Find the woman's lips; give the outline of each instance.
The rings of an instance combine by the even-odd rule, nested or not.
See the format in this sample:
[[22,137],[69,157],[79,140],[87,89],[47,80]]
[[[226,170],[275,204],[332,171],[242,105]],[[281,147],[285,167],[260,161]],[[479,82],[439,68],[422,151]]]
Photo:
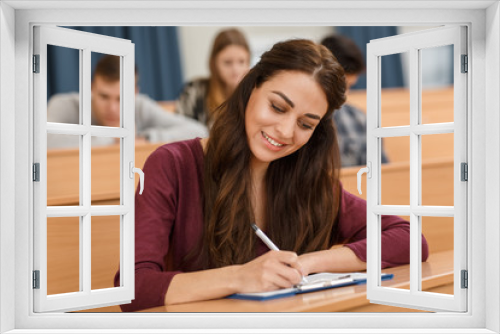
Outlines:
[[262,130],[261,134],[266,146],[273,150],[277,151],[280,150],[286,146],[286,144],[275,139],[268,135],[264,132]]

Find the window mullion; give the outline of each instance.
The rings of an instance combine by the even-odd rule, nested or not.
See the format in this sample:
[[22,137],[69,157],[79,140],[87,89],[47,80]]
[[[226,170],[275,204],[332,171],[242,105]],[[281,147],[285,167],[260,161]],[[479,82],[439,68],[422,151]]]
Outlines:
[[[80,260],[80,278],[82,282],[83,291],[90,294],[91,288],[91,215],[89,210],[81,219],[80,242],[81,247]],[[84,48],[81,69],[82,86],[80,91],[80,95],[82,110],[82,125],[89,128],[91,124],[91,52],[89,48]],[[90,208],[91,204],[91,134],[88,132],[82,136],[82,141],[80,165],[80,169],[82,173],[80,180],[82,192],[82,203],[84,207]]]
[[83,125],[75,124],[55,123],[47,122],[47,133],[53,134],[72,135],[78,135],[82,136],[88,133],[92,136],[122,138],[127,136],[133,134],[129,129],[118,128],[99,126]]
[[82,206],[53,206],[47,207],[47,217],[82,217],[89,213],[92,215],[105,216],[123,215],[128,213],[130,209],[124,206],[120,205],[99,205],[97,206],[86,207]]
[[420,105],[419,101],[420,91],[419,53],[417,48],[410,48],[410,55],[410,143],[410,207],[411,211],[410,218],[410,290],[413,295],[418,292],[420,288],[420,274],[421,268],[419,259],[421,251],[421,247],[418,236],[420,218],[413,211],[421,202],[421,193],[420,189],[421,179],[421,165],[420,137],[414,131],[419,122],[419,113]]
[[381,128],[381,127],[374,129],[373,130],[373,135],[380,138],[385,137],[395,137],[408,136],[411,132],[412,129],[408,126],[397,126],[393,127],[387,127]]
[[433,124],[419,125],[415,126],[412,130],[413,133],[420,135],[428,135],[439,134],[454,133],[454,129],[455,127],[453,122],[450,122],[446,123],[437,123]]

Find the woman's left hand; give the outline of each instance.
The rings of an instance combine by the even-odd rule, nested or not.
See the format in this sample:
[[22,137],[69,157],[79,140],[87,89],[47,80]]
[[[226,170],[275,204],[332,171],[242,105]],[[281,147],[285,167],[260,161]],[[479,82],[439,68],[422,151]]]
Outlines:
[[353,271],[366,270],[366,262],[361,261],[350,248],[337,245],[327,250],[313,252],[302,254],[298,257],[298,262],[302,268],[304,275],[308,275],[312,273],[327,272],[349,272]]
[[301,266],[303,275],[306,276],[314,272],[313,267],[314,269],[314,264],[316,255],[314,255],[318,252],[312,252],[310,253],[306,253],[299,256],[298,257],[298,262]]

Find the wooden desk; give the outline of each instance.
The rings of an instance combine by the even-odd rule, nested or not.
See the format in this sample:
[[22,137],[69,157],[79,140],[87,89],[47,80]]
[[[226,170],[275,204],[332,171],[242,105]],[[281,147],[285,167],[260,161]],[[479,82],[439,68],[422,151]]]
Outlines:
[[[419,311],[382,305],[372,304],[366,299],[366,285],[355,285],[293,296],[284,298],[266,301],[257,301],[226,299],[221,299],[168,306],[164,306],[147,309],[140,312],[423,312]],[[424,291],[446,293],[453,293],[453,255],[451,251],[433,254],[428,261],[422,264],[423,280],[422,285]],[[409,289],[409,265],[386,269],[383,272],[394,273],[394,279],[384,282],[384,286]]]

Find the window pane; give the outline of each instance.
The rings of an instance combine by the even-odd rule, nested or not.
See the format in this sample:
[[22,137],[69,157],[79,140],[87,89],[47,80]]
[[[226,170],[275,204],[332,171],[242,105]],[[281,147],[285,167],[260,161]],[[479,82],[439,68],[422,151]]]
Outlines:
[[423,135],[421,136],[422,154],[422,159],[425,163],[426,160],[437,158],[448,158],[453,159],[454,153],[454,133],[444,133],[446,134]]
[[80,291],[79,269],[80,267],[80,217],[52,217],[47,219],[47,293],[48,295]]
[[410,154],[410,143],[409,136],[405,136],[401,137],[389,137],[383,138],[383,146],[388,159],[390,163],[404,162],[407,163],[409,162]]
[[81,124],[79,96],[80,86],[80,71],[79,58],[80,50],[52,45],[47,45],[47,98],[48,102],[47,111],[47,121],[50,122],[74,124]]
[[391,137],[383,138],[384,145],[390,164],[381,165],[381,205],[410,205],[410,170],[409,166],[410,150],[410,144],[408,135],[403,137]]
[[120,127],[121,114],[120,99],[121,90],[120,83],[120,57],[93,52],[91,53],[92,71],[92,119],[91,124],[101,126]]
[[120,186],[121,166],[120,161],[121,157],[120,146],[120,140],[117,138],[92,137],[92,140],[106,139],[113,143],[118,143],[104,147],[93,147],[91,155],[91,199],[92,205],[120,205]]
[[[410,125],[410,99],[409,88],[390,84],[396,80],[392,77],[397,76],[398,72],[403,75],[410,72],[404,69],[404,68],[408,69],[408,51],[400,54],[383,56],[381,58],[381,85],[382,89],[381,94],[381,127],[406,126]],[[395,67],[394,64],[400,62],[403,64],[402,68]],[[385,71],[384,67],[390,64],[390,71]]]
[[[454,217],[422,217],[422,233],[427,241],[429,249],[429,261],[433,261],[431,267],[430,263],[422,263],[422,291],[433,292],[448,294],[453,294],[453,287],[454,277],[453,279],[454,261],[453,253],[454,247]],[[436,286],[435,284],[431,285],[426,281],[426,277],[433,275],[433,266],[437,266],[441,269],[446,268],[442,284]]]
[[453,149],[453,134],[438,134],[436,135],[427,135],[421,136],[422,150],[422,205],[454,206],[454,172]]
[[68,205],[77,206],[81,204],[80,193],[80,155],[79,144],[80,136],[72,135],[47,134],[47,139],[48,147],[52,142],[51,146],[64,145],[69,145],[74,147],[61,149],[57,148],[47,150],[47,206],[64,206]]
[[[410,265],[408,264],[406,265],[398,266],[394,275],[397,275],[399,281],[402,277],[405,283],[398,285],[394,285],[393,280],[382,281],[380,286],[409,290],[410,288],[409,284],[410,280]],[[381,250],[382,262],[381,272],[384,273],[384,257],[388,257],[392,254],[399,251],[393,244],[384,243],[384,237],[382,233]],[[410,216],[399,216],[406,221],[410,221]],[[405,245],[400,243],[400,247],[410,247],[410,245]],[[409,264],[409,256],[407,260]],[[410,242],[408,238],[408,243]]]
[[119,267],[120,261],[120,216],[91,216],[91,223],[91,290],[114,287],[114,277]]
[[422,91],[421,96],[421,124],[449,122],[453,122],[454,103],[453,98],[454,91],[453,82],[453,45],[449,45],[425,49],[420,50],[421,64]]

